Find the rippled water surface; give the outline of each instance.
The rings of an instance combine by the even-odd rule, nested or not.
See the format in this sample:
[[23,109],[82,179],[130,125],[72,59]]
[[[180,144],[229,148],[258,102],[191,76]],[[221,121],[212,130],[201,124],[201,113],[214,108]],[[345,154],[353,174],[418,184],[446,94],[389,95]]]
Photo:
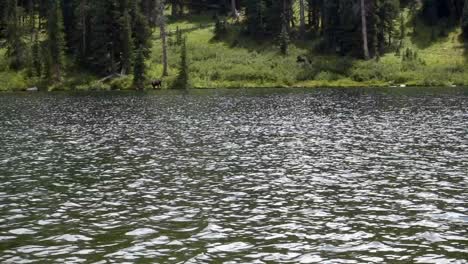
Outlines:
[[0,263],[122,263],[468,263],[468,89],[454,88],[449,90],[427,89],[257,90],[166,92],[150,94],[123,93],[91,94],[0,94]]

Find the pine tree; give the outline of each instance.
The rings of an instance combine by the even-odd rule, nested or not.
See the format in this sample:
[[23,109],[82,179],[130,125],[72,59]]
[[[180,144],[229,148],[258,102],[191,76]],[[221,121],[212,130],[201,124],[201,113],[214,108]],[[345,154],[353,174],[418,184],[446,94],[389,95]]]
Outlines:
[[286,55],[288,54],[289,42],[289,36],[286,24],[286,19],[284,15],[282,18],[283,23],[281,31],[279,36],[280,48],[281,54]]
[[36,35],[34,38],[34,42],[32,46],[31,52],[32,56],[32,61],[33,75],[40,77],[42,72],[42,67],[40,51],[40,45],[37,34]]
[[164,0],[156,0],[155,8],[157,13],[157,23],[155,23],[159,25],[161,39],[162,41],[162,57],[163,71],[162,75],[164,76],[168,76],[169,75],[168,70],[168,64],[167,45],[166,18],[164,13],[165,7],[165,5]]
[[89,1],[90,21],[92,25],[89,29],[87,36],[88,42],[90,44],[87,48],[88,51],[85,59],[87,68],[89,68],[99,74],[109,74],[114,69],[114,57],[113,48],[115,39],[113,35],[115,30],[112,21],[112,13],[115,8],[109,0],[101,0],[99,1]]
[[142,90],[144,89],[145,75],[145,59],[144,50],[140,47],[137,51],[136,57],[134,65],[133,77],[134,77],[133,81],[133,85],[136,90]]
[[181,51],[180,66],[179,73],[176,80],[174,84],[174,88],[177,89],[185,89],[189,88],[189,70],[187,52],[187,39],[188,38],[184,37],[182,42]]
[[6,55],[9,60],[9,66],[15,70],[19,70],[23,68],[26,64],[25,43],[22,38],[22,28],[20,23],[20,19],[18,13],[17,0],[7,0],[6,9],[6,50],[7,48]]
[[46,70],[50,74],[49,78],[53,81],[57,82],[61,81],[64,63],[63,61],[65,40],[64,37],[63,26],[62,13],[62,9],[60,5],[59,0],[51,0],[50,5],[48,18],[47,25],[47,39],[46,43],[48,59],[46,60],[48,61],[47,66],[50,68]]
[[305,0],[299,0],[299,4],[300,22],[300,34],[303,39],[305,36],[306,27],[305,20]]
[[180,30],[178,26],[176,28],[176,45],[178,45],[178,46],[182,45],[183,39],[182,31]]
[[76,43],[74,46],[78,61],[84,63],[88,55],[89,38],[88,37],[89,31],[88,24],[90,16],[89,15],[89,9],[88,0],[80,0],[75,10],[76,24],[76,32],[74,32],[74,39]]
[[216,18],[214,31],[215,39],[221,39],[227,32],[226,23],[223,19],[222,21],[218,16]]
[[462,23],[462,27],[463,33],[465,40],[468,40],[468,0],[465,0],[464,8],[463,10]]
[[247,2],[246,17],[247,15],[247,30],[250,35],[261,36],[265,35],[266,31],[265,22],[265,10],[266,8],[264,0],[252,0]]
[[124,75],[130,72],[131,65],[132,61],[132,56],[133,44],[131,24],[131,19],[128,11],[126,7],[124,7],[124,14],[122,18],[121,42],[121,50],[122,48],[121,57],[121,61],[122,66],[121,69],[121,73]]
[[149,50],[151,46],[150,38],[151,36],[151,32],[147,18],[144,15],[141,10],[141,8],[137,1],[131,0],[132,6],[133,27],[132,27],[134,43],[135,47],[139,47],[142,51],[146,59],[149,55]]

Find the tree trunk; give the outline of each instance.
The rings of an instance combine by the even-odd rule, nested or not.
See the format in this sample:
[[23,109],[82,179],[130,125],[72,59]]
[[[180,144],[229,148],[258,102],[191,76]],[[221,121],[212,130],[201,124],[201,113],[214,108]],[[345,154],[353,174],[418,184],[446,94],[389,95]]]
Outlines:
[[162,42],[162,55],[163,71],[162,75],[164,76],[168,76],[168,66],[167,45],[167,41],[166,22],[166,18],[164,14],[165,7],[164,0],[161,0],[157,1],[157,12],[158,22],[160,30],[160,34]]
[[231,0],[231,8],[232,16],[236,19],[238,19],[239,18],[239,14],[237,10],[236,0]]
[[304,1],[306,0],[299,0],[300,8],[300,31],[301,37],[304,37],[305,33],[305,22],[306,24],[305,17],[305,5]]
[[360,0],[361,4],[361,15],[362,29],[363,47],[364,55],[364,59],[368,60],[370,58],[368,45],[367,30],[367,24],[365,4],[365,0]]
[[173,0],[172,3],[171,13],[173,17],[177,17],[178,15],[178,5],[177,1]]
[[87,5],[86,0],[83,0],[82,3],[81,17],[82,21],[82,56],[86,56],[87,50],[87,26],[86,22],[87,18],[87,12],[86,14],[87,9]]
[[168,66],[167,47],[167,41],[166,26],[164,22],[162,23],[160,23],[160,30],[162,42],[162,53],[163,71],[163,76],[168,76]]

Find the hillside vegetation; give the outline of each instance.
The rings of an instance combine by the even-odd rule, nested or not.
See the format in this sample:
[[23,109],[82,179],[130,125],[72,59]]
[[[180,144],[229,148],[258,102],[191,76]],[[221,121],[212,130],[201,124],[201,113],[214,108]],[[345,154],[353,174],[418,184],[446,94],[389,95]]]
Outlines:
[[[277,45],[272,45],[268,42],[257,42],[241,34],[240,29],[235,24],[229,26],[228,34],[219,40],[214,37],[213,28],[200,28],[200,17],[193,24],[189,20],[175,21],[169,25],[174,32],[178,28],[194,28],[187,32],[190,67],[191,86],[198,88],[265,87],[323,87],[346,86],[390,86],[394,85],[431,86],[468,85],[467,53],[460,37],[460,30],[454,30],[431,41],[431,29],[420,22],[417,27],[418,33],[416,37],[409,31],[405,37],[403,47],[399,54],[395,51],[390,51],[378,60],[373,59],[368,61],[334,55],[324,55],[314,50],[316,43],[312,41],[296,41],[291,44],[287,55],[282,55]],[[160,39],[154,39],[152,57],[148,62],[150,70],[147,74],[152,78],[159,78],[162,72],[160,55],[161,51]],[[168,87],[177,74],[180,47],[172,45],[169,52],[170,72],[168,79]],[[297,63],[298,56],[306,56],[311,63]],[[408,48],[417,58],[403,59]]]
[[[221,15],[211,9],[195,11],[188,0],[174,12],[179,3],[174,1],[168,7],[160,0],[121,1],[119,5],[112,5],[114,0],[93,3],[96,13],[84,13],[84,19],[101,19],[100,14],[119,15],[99,22],[112,24],[108,28],[95,25],[90,29],[74,16],[62,20],[62,8],[59,0],[51,1],[49,14],[41,8],[40,3],[34,5],[29,14],[21,7],[14,7],[18,24],[8,22],[8,13],[0,27],[0,32],[7,32],[0,41],[0,90],[23,90],[29,87],[39,87],[43,90],[108,90],[151,89],[153,80],[163,80],[162,88],[239,88],[272,87],[439,86],[468,86],[468,49],[464,32],[468,10],[465,4],[464,16],[458,11],[437,10],[447,4],[436,0],[410,1],[386,0],[362,6],[367,10],[368,42],[366,60],[362,56],[362,44],[359,12],[346,12],[346,7],[357,9],[356,1],[328,1],[322,9],[313,7],[318,4],[313,0],[306,1],[321,23],[310,21],[303,29],[298,23],[298,5],[306,0],[287,0],[289,6],[282,6],[269,0],[254,0],[259,3],[268,4],[262,12],[266,22],[262,22],[251,3],[240,2],[240,11],[235,18],[225,10]],[[164,76],[162,35],[158,25],[164,25],[167,38],[167,76]],[[142,8],[146,3],[154,5],[156,16]],[[340,15],[340,21],[328,20],[331,14]],[[181,68],[188,77],[181,82]],[[185,65],[181,60],[182,54],[187,54]],[[46,21],[35,16],[35,9]],[[21,35],[15,33],[18,27],[23,29]],[[76,5],[73,10],[81,11],[82,6]],[[214,4],[219,0],[205,0]],[[77,25],[67,25],[76,20]],[[456,0],[459,6],[464,0]],[[111,12],[106,8],[118,8]]]

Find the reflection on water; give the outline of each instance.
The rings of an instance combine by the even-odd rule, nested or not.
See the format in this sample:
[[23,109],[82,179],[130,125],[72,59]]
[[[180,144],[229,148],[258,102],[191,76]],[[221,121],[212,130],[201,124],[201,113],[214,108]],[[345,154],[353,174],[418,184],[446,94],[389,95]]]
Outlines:
[[256,90],[169,92],[150,94],[65,94],[43,95],[10,94],[0,96],[0,263],[26,263],[30,261],[80,263],[135,262],[184,263],[382,263],[465,263],[468,255],[468,174],[468,89],[458,88],[449,90],[425,89],[368,90],[362,89],[332,90]]

